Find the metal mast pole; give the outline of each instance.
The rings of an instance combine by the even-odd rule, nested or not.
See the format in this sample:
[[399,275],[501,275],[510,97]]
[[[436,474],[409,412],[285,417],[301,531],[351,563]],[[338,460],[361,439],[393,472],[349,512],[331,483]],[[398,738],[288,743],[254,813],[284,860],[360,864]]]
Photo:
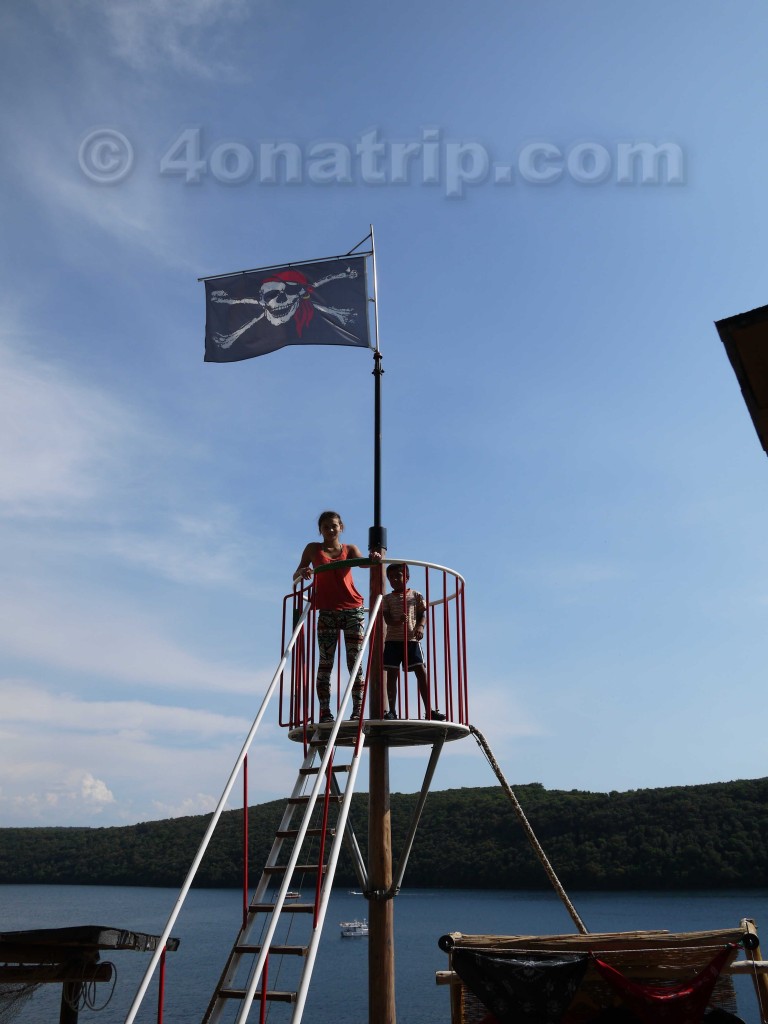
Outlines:
[[[389,750],[384,738],[371,737],[369,743],[369,933],[369,1024],[396,1024],[393,902],[390,893],[393,878],[389,773]],[[369,550],[386,554],[387,538],[381,520],[381,379],[383,372],[379,347],[375,251],[373,228],[371,224],[372,267],[374,286],[374,321],[375,325],[374,380],[374,523],[369,532]],[[377,719],[384,710],[384,694],[382,666],[383,636],[380,628],[374,636],[369,685],[369,714]],[[372,567],[370,573],[370,607],[374,607],[376,600],[384,591],[384,565]]]

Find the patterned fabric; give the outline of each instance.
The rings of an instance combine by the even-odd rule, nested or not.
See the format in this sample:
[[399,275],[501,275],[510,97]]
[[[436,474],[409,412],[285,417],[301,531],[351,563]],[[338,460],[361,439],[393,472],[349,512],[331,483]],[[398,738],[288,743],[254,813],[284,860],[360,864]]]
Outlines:
[[[353,610],[321,611],[318,616],[317,632],[319,659],[317,678],[317,693],[321,708],[330,705],[330,679],[337,650],[339,631],[344,633],[347,667],[350,672],[362,647],[365,629],[363,608]],[[352,693],[354,706],[359,704],[363,687],[362,666],[354,681]]]
[[498,957],[462,949],[452,952],[452,966],[467,986],[486,1006],[500,1024],[559,1024],[581,982],[590,958],[585,954],[562,955],[532,954]]
[[642,1024],[701,1024],[714,987],[721,970],[732,955],[734,947],[729,944],[715,956],[711,962],[695,977],[684,982],[672,984],[649,984],[632,981],[607,963],[595,958],[595,965],[600,973],[620,994],[625,1004]]
[[[382,606],[387,624],[386,640],[405,640],[403,627],[405,623],[389,621],[389,616],[400,616],[403,612],[403,593],[391,592],[384,597]],[[417,620],[423,620],[426,608],[425,600],[422,594],[409,588],[405,591],[408,634],[408,639],[412,639]]]

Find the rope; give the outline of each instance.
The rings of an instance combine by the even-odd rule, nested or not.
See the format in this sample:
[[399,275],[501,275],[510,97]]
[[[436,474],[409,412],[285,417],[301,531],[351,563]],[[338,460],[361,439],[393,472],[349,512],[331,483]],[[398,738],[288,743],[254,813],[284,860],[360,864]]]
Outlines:
[[99,1012],[106,1008],[112,1000],[115,991],[117,980],[117,967],[112,961],[103,962],[112,967],[112,981],[109,991],[101,1005],[97,1003],[98,990],[96,981],[82,981],[77,984],[77,995],[73,997],[65,996],[66,986],[63,991],[63,999],[76,1013],[83,1009]]
[[757,997],[758,1006],[760,1014],[760,1020],[764,1022],[768,1021],[768,1015],[764,1006],[763,995],[761,988],[760,978],[758,976],[758,971],[753,954],[752,965],[753,963],[751,974],[753,983]]
[[514,810],[535,853],[545,870],[555,890],[561,899],[580,933],[588,935],[588,931],[566,893],[537,838],[517,798],[505,778],[483,734],[475,727],[470,724],[469,728],[472,733],[513,806]]

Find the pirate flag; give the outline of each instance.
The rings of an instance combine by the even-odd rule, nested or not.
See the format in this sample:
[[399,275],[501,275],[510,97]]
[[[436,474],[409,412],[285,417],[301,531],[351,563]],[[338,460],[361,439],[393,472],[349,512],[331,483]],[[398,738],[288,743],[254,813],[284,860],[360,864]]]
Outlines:
[[205,361],[217,362],[237,361],[262,355],[290,345],[340,345],[370,348],[365,257],[356,256],[311,263],[249,271],[205,280],[206,302]]

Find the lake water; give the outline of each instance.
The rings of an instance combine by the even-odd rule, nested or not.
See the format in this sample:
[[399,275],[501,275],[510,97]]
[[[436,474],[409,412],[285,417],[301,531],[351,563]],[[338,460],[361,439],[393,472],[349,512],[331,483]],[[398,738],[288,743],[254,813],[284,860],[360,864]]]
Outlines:
[[[559,933],[577,930],[556,894],[490,891],[404,890],[395,901],[396,980],[398,1024],[448,1024],[450,1017],[448,988],[435,986],[435,972],[447,967],[447,959],[437,946],[438,937],[451,930],[472,933]],[[70,886],[0,886],[0,931],[89,924],[160,934],[175,902],[177,890],[138,888]],[[241,893],[230,890],[193,890],[172,932],[182,941],[179,951],[168,955],[164,1024],[190,1024],[200,1021],[235,936],[241,914]],[[713,893],[568,893],[589,931],[645,929],[696,930],[736,927],[743,916],[768,926],[768,890]],[[367,1019],[367,939],[341,939],[338,921],[368,916],[366,900],[343,890],[332,895],[304,1020],[313,1024],[360,1024]],[[147,964],[150,954],[105,952],[102,958],[116,964],[117,979],[112,999],[102,1011],[80,1010],[80,1024],[120,1024],[124,1019]],[[51,985],[40,988],[15,1020],[15,1024],[45,1024],[58,1021],[59,987]],[[740,1012],[747,1024],[760,1024],[750,979],[736,978]],[[153,985],[137,1019],[147,1024],[157,1019]],[[109,995],[109,983],[95,988],[98,1005]]]

